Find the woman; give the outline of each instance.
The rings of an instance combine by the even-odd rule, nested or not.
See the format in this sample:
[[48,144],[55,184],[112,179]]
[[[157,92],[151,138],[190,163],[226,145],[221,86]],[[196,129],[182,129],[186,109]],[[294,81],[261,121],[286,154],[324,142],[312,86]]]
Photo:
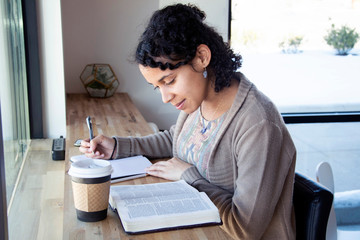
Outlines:
[[114,137],[98,136],[91,141],[83,141],[80,150],[91,157],[111,159],[142,154],[152,158],[172,157],[170,160],[157,162],[147,169],[148,174],[171,180],[183,179],[198,190],[206,193],[219,209],[223,223],[222,227],[233,239],[295,239],[294,215],[292,207],[292,199],[296,150],[282,118],[271,101],[259,91],[244,75],[235,72],[241,65],[241,56],[235,54],[215,31],[204,23],[205,14],[195,6],[176,4],[155,12],[141,38],[136,51],[136,59],[140,70],[147,82],[160,91],[163,102],[173,104],[180,112],[177,122],[170,130],[143,137]]

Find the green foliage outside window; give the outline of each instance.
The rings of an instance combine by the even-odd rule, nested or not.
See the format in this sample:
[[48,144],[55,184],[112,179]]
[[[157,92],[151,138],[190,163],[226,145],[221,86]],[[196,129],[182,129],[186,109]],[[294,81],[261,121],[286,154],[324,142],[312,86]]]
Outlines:
[[300,52],[299,50],[299,46],[300,46],[303,39],[303,37],[301,36],[293,36],[295,37],[291,37],[279,43],[279,47],[281,48],[283,53],[293,53],[295,54]]
[[353,49],[359,38],[359,34],[354,30],[356,29],[352,29],[345,25],[339,28],[335,28],[335,24],[332,24],[331,28],[328,32],[328,33],[324,38],[328,45],[332,46],[337,52],[338,55],[342,55],[343,56],[348,55],[349,52]]

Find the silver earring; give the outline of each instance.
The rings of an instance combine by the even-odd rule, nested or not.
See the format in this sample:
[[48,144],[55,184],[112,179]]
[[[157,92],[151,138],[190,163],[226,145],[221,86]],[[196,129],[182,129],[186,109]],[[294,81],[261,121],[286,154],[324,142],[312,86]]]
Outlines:
[[206,69],[206,67],[203,72],[203,76],[206,80],[208,73]]

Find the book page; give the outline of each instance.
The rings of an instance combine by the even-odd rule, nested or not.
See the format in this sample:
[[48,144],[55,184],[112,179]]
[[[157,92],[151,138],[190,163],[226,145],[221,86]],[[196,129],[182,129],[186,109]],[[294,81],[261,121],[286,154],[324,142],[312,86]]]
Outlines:
[[195,194],[189,194],[185,195],[173,195],[173,198],[160,197],[155,197],[147,199],[142,199],[139,201],[126,201],[126,207],[128,210],[128,214],[130,219],[134,218],[154,216],[158,216],[170,214],[176,214],[187,213],[196,211],[209,210],[210,208],[208,204],[204,201],[202,199],[199,195]]
[[210,210],[212,204],[205,200],[207,197],[205,193],[200,193],[195,189],[182,180],[183,181],[164,183],[126,186],[111,186],[110,194],[116,202],[118,211],[126,212],[127,218],[131,219],[144,217],[165,215],[170,214],[179,214],[199,211]]

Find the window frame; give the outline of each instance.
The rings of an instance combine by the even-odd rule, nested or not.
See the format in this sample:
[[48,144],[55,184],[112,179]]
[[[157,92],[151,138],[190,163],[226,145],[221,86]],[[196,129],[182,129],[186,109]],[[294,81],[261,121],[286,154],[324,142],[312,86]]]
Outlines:
[[43,111],[41,105],[42,107],[42,98],[40,66],[39,47],[39,43],[37,21],[37,16],[36,1],[21,0],[23,17],[24,31],[25,62],[27,78],[28,98],[29,115],[30,133],[30,139],[40,139],[44,137],[43,128],[43,119],[42,115]]
[[8,239],[8,233],[7,212],[6,187],[5,180],[5,163],[4,154],[3,143],[2,128],[1,107],[1,101],[0,103],[0,203],[0,239]]

